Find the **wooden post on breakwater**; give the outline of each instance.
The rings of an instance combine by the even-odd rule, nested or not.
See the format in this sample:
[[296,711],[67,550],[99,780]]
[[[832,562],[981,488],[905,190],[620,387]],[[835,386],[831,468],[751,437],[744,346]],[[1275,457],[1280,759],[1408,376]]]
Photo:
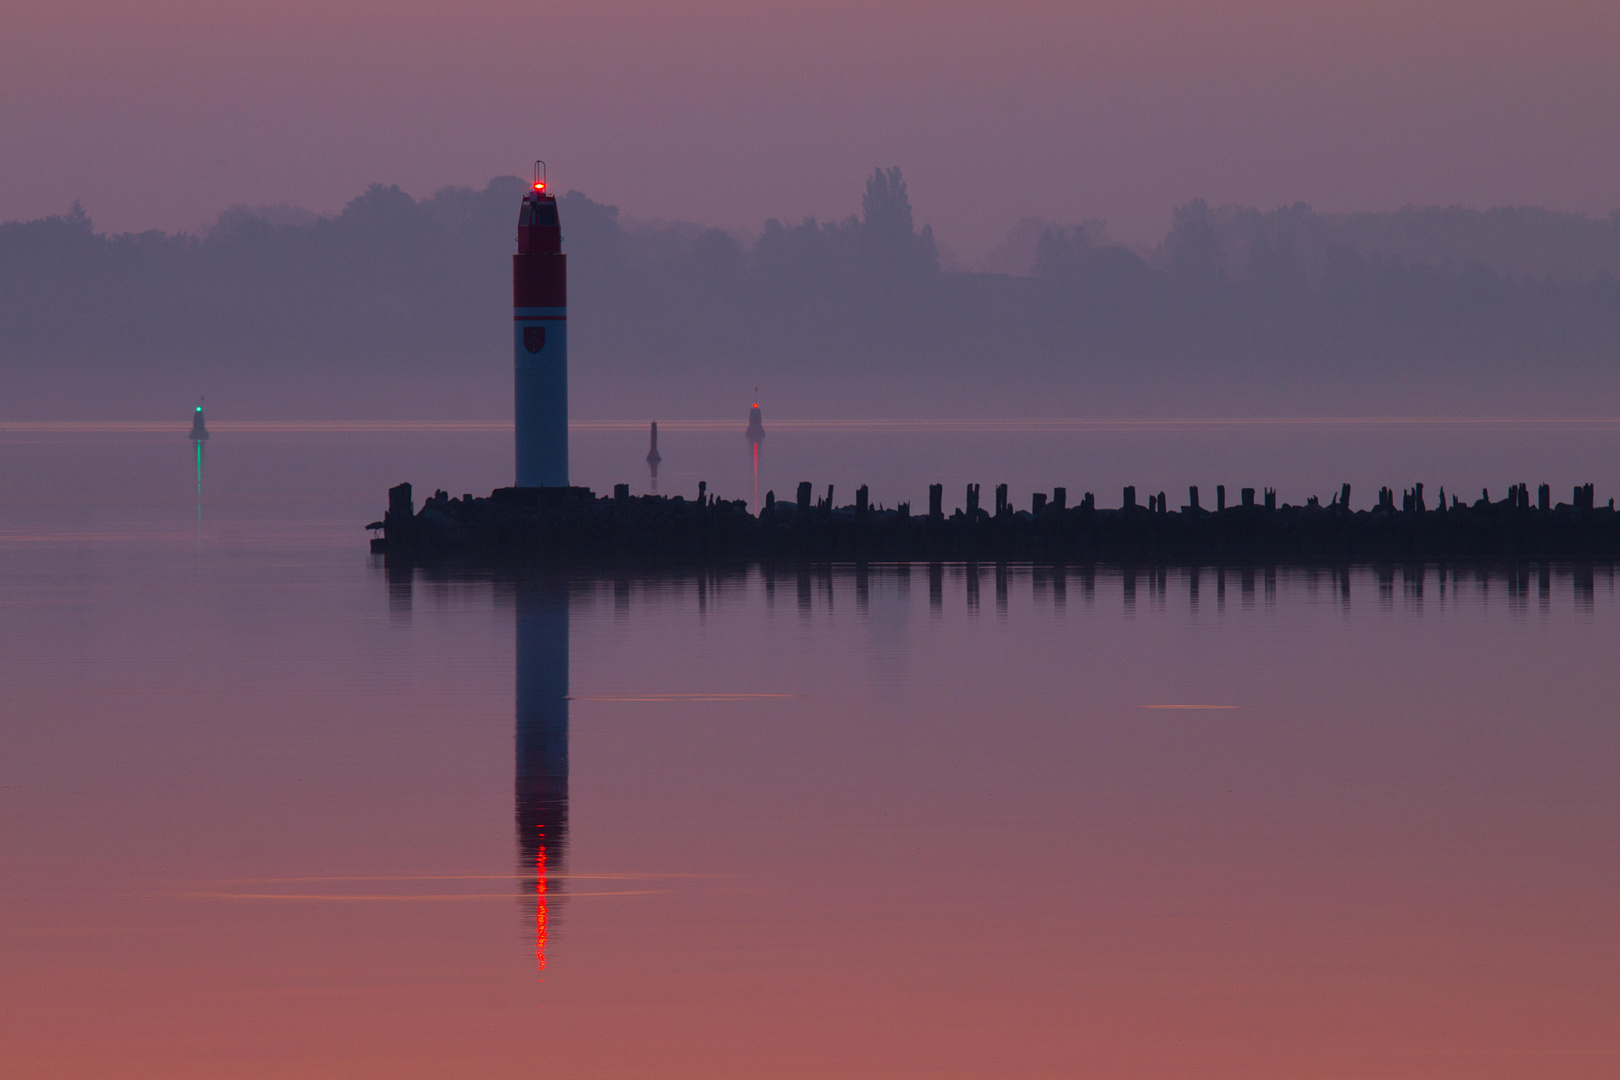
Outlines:
[[969,520],[976,520],[979,509],[980,485],[976,483],[969,483],[966,490],[966,513]]
[[1046,508],[1047,502],[1047,497],[1045,493],[1037,492],[1032,495],[1032,506],[1031,511],[1032,515],[1038,517],[1043,513]]
[[797,491],[797,508],[800,513],[808,513],[810,508],[812,496],[812,484],[808,481],[803,481],[798,484]]
[[1241,489],[1240,494],[1241,506],[1245,508],[1252,508],[1254,505],[1255,489],[1251,487],[1246,487]]
[[415,513],[412,484],[402,483],[389,489],[389,506],[384,519],[386,528],[391,527],[401,531],[408,530]]
[[1135,486],[1125,486],[1123,490],[1122,501],[1122,508],[1128,511],[1136,507]]
[[1066,487],[1055,487],[1053,492],[1052,501],[1052,505],[1057,511],[1061,512],[1067,510],[1066,493]]
[[1264,489],[1264,508],[1268,511],[1275,511],[1277,505],[1276,494],[1276,490],[1268,487]]
[[1225,485],[1217,485],[1216,489],[1217,497],[1217,512],[1224,511],[1226,504]]
[[1551,510],[1551,505],[1550,484],[1543,483],[1538,486],[1538,506],[1541,511],[1546,512]]
[[868,486],[864,484],[857,489],[856,498],[856,515],[863,518],[868,514],[868,503],[869,495]]
[[943,485],[938,483],[929,485],[929,510],[928,515],[930,520],[937,521],[942,520],[943,516],[942,504],[943,492]]
[[[1189,509],[1195,512],[1199,510],[1199,490],[1197,486],[1189,486]],[[1196,584],[1194,587],[1196,592]]]
[[999,518],[1004,516],[1010,512],[1008,497],[1008,485],[1003,483],[996,486],[995,491],[995,516]]

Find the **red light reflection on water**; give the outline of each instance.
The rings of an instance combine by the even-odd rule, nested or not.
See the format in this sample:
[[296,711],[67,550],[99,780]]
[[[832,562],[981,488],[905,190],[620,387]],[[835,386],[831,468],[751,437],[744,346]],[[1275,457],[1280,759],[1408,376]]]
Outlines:
[[541,838],[536,857],[536,945],[537,971],[542,972],[546,969],[545,951],[547,939],[547,920],[548,916],[547,891],[546,849],[543,828],[539,828]]

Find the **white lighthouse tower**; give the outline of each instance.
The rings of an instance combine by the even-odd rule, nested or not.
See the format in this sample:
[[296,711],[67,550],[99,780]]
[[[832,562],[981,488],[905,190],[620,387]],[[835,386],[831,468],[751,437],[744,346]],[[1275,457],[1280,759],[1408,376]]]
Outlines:
[[521,203],[517,254],[513,255],[516,487],[567,486],[568,471],[566,272],[556,200],[548,191],[544,162],[536,162],[533,184]]

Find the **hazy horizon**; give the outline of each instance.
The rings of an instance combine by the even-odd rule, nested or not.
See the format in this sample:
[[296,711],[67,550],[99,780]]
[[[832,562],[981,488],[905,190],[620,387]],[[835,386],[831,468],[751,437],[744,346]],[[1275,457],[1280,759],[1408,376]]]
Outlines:
[[[953,269],[900,168],[875,169],[832,218],[767,219],[745,238],[700,221],[637,220],[575,188],[559,199],[570,277],[571,415],[584,419],[738,416],[757,388],[774,417],[1215,416],[1601,416],[1620,392],[1612,345],[1620,331],[1620,215],[1598,218],[1534,208],[1409,208],[1391,213],[1327,214],[1300,203],[1269,210],[1195,200],[1176,207],[1169,230],[1146,244],[1121,244],[1107,221],[1022,217],[1001,238],[994,273]],[[252,419],[470,419],[510,414],[510,265],[516,208],[527,181],[503,175],[478,188],[444,188],[419,201],[396,185],[373,184],[330,217],[283,205],[229,208],[202,234],[110,233],[83,210],[0,226],[0,362],[12,383],[0,416],[17,419],[157,417],[206,393],[230,415]]]

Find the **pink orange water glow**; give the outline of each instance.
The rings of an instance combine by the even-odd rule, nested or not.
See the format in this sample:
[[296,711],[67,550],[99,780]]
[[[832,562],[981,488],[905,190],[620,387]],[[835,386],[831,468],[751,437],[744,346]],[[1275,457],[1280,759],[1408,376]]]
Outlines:
[[[195,542],[194,458],[178,432],[15,438],[0,489],[0,752],[0,1059],[15,1076],[165,1078],[702,1077],[1118,1077],[1124,1080],[1288,1080],[1301,1076],[1596,1080],[1620,1070],[1620,731],[1614,722],[1620,599],[1611,570],[1554,567],[1511,576],[1484,568],[1356,568],[1348,584],[1324,572],[941,565],[577,577],[569,587],[568,875],[555,849],[514,868],[515,587],[493,573],[392,575],[365,554],[363,524],[399,471],[463,491],[491,458],[509,469],[509,437],[486,433],[245,433],[210,440],[203,543]],[[773,461],[823,462],[813,477],[914,498],[971,436],[925,442],[773,433]],[[1159,433],[1128,461],[1139,477],[1182,460],[1224,478],[1279,475],[1289,499],[1325,443],[1195,441]],[[1499,432],[1474,444],[1428,444],[1423,460],[1487,461],[1509,444],[1531,483],[1576,458],[1604,492],[1620,489],[1615,443],[1537,443]],[[577,468],[598,489],[641,468],[642,430],[582,436]],[[682,466],[746,491],[734,426],[682,443]],[[1064,469],[1110,480],[1120,442],[1060,443]],[[1024,441],[975,443],[982,480],[1023,476]],[[866,466],[904,472],[835,472],[853,446]]]

